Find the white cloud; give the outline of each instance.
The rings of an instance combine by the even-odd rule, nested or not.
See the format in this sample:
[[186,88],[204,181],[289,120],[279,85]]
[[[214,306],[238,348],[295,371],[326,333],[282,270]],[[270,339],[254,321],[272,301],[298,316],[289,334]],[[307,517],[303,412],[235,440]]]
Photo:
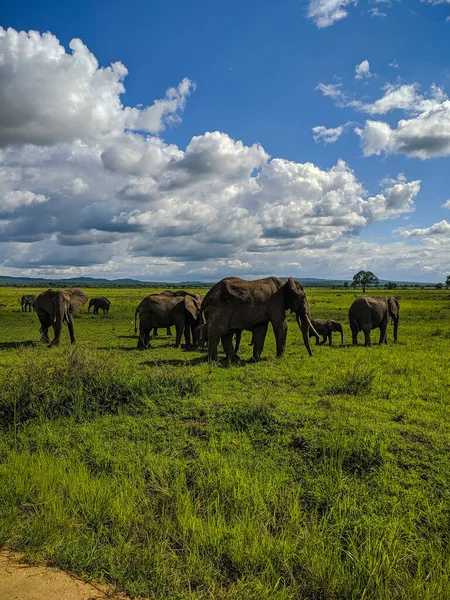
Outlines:
[[9,212],[13,212],[20,207],[29,206],[36,204],[40,204],[48,201],[48,197],[42,194],[36,194],[28,190],[10,190],[0,196],[0,211]]
[[116,62],[108,67],[99,67],[97,59],[79,39],[74,39],[69,43],[70,53],[66,53],[65,49],[54,35],[47,33],[17,31],[0,27],[0,145],[28,143],[46,145],[78,139],[98,140],[99,136],[121,131],[126,127],[156,133],[162,130],[166,124],[177,122],[193,85],[188,79],[184,79],[177,88],[168,89],[165,99],[156,101],[152,106],[140,109],[123,106],[119,97],[124,93],[123,81],[128,72],[122,62]]
[[318,28],[328,27],[347,16],[346,8],[355,4],[357,0],[310,0],[308,8],[308,17],[312,19]]
[[406,182],[403,176],[399,176],[397,180],[389,182],[391,185],[384,188],[383,193],[368,199],[372,219],[377,220],[383,220],[399,216],[401,214],[413,212],[415,208],[413,201],[420,191],[421,180]]
[[439,236],[443,235],[446,236],[450,235],[450,224],[445,219],[427,228],[419,229],[405,230],[400,233],[401,237],[409,238],[413,237],[426,237]]
[[448,209],[450,209],[450,199],[448,199],[444,204],[443,202],[442,207]]
[[370,64],[368,60],[363,60],[362,62],[355,67],[355,79],[359,79],[368,78],[372,77],[373,75],[370,70]]
[[317,126],[312,128],[313,134],[313,138],[315,142],[322,141],[326,144],[336,142],[339,138],[344,132],[345,126],[342,125],[335,128],[327,128],[324,126]]
[[381,11],[381,10],[376,7],[374,7],[369,9],[369,13],[370,13],[372,17],[386,17],[387,15],[386,13],[382,12]]

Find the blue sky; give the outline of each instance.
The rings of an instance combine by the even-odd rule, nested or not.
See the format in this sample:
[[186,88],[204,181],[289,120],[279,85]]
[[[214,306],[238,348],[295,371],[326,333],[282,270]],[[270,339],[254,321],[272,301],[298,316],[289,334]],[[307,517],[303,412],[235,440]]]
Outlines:
[[196,279],[213,280],[230,275],[252,278],[274,274],[301,277],[351,277],[359,268],[370,269],[383,278],[441,281],[450,270],[450,201],[448,166],[450,151],[449,51],[450,47],[450,1],[313,0],[309,2],[228,2],[224,7],[215,2],[171,3],[67,2],[63,5],[18,1],[3,7],[0,23],[0,273],[14,275],[134,277],[165,280]]

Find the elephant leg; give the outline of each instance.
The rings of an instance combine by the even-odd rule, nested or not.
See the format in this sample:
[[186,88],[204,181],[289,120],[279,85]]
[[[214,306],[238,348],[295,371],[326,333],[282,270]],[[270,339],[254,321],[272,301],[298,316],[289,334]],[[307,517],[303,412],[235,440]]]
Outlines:
[[332,346],[332,332],[330,331],[328,335],[329,346]]
[[220,336],[216,335],[211,335],[208,331],[208,362],[216,362],[218,357],[217,349],[220,338]]
[[[284,354],[286,346],[287,332],[287,324],[285,319],[279,325],[275,326],[272,323],[273,327],[276,341],[276,354],[277,358],[281,358]],[[260,357],[264,344],[267,331],[268,323],[264,323],[259,325],[254,328],[254,334],[253,338],[254,344],[254,356],[255,358],[255,353],[256,337],[255,335],[258,331],[258,343],[261,344],[260,340],[262,337],[262,344],[257,353],[258,357]]]
[[137,349],[142,350],[144,350],[151,347],[149,336],[150,329],[147,329],[140,325],[139,336],[137,345]]
[[371,342],[370,329],[368,328],[366,328],[362,331],[364,332],[365,342],[365,347],[367,347],[371,346]]
[[184,333],[186,349],[191,348],[191,324],[189,320],[186,320],[184,328]]
[[221,337],[223,347],[228,360],[235,362],[239,359],[238,358],[235,351],[233,347],[233,333],[227,333]]
[[359,345],[358,344],[358,339],[357,341],[358,333],[358,327],[355,325],[351,323],[350,326],[352,334],[352,344],[355,346]]
[[71,344],[75,344],[76,342],[73,317],[69,312],[67,319],[68,328],[69,332],[70,340]]
[[172,335],[170,327],[167,327],[166,332],[166,336],[171,337],[172,337]]
[[314,336],[316,340],[316,345],[320,345],[320,338],[318,336]]
[[176,331],[175,348],[181,347],[180,346],[184,328],[184,323],[185,322],[181,321],[175,324]]
[[236,354],[239,352],[242,334],[242,330],[236,332],[235,345],[235,350],[234,350]]
[[[260,360],[263,349],[268,326],[268,323],[262,323],[254,327],[253,332],[253,360],[256,362]],[[283,354],[285,349],[287,326],[285,320],[275,331],[277,350],[277,357],[281,357]],[[285,327],[283,329],[283,323]]]
[[158,337],[158,330],[155,326],[155,328],[153,328],[153,337]]
[[323,335],[323,339],[319,342],[319,345],[323,345],[325,344],[327,340],[327,336],[325,335]]
[[386,344],[387,344],[387,335],[388,323],[386,322],[387,323],[382,323],[380,326],[380,332],[379,345]]

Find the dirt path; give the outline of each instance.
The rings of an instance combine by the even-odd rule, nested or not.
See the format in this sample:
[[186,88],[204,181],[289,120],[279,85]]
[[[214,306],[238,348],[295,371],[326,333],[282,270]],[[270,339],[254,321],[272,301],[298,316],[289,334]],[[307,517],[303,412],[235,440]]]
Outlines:
[[126,600],[126,596],[113,594],[113,590],[107,586],[101,585],[92,585],[84,582],[58,569],[45,566],[30,566],[22,562],[22,555],[5,550],[0,550],[0,600],[99,600],[103,599],[116,600]]

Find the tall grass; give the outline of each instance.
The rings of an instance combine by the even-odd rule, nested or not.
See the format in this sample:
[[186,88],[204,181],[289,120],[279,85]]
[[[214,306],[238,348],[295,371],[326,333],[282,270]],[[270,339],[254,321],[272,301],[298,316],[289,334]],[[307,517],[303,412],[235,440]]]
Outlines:
[[[132,311],[137,291],[133,289],[128,303],[117,298],[108,320],[89,318],[82,312],[76,324],[80,347],[52,349],[34,343],[38,331],[35,315],[22,315],[11,302],[10,313],[1,315],[6,344],[0,352],[0,530],[0,543],[25,552],[29,560],[45,560],[86,577],[110,581],[129,594],[167,600],[309,599],[324,600],[372,599],[431,600],[450,597],[450,476],[449,415],[450,369],[445,361],[446,335],[431,335],[440,324],[448,302],[417,292],[402,291],[402,320],[399,344],[380,348],[316,347],[312,359],[306,356],[297,329],[290,327],[286,357],[275,361],[273,335],[269,333],[263,362],[228,368],[226,361],[210,369],[201,352],[192,353],[170,347],[172,341],[162,336],[147,353],[135,352],[136,339],[130,337]],[[322,289],[309,294],[314,316],[344,318],[352,294]],[[251,356],[246,333],[241,353],[244,359]],[[15,340],[31,347],[13,347]]]

